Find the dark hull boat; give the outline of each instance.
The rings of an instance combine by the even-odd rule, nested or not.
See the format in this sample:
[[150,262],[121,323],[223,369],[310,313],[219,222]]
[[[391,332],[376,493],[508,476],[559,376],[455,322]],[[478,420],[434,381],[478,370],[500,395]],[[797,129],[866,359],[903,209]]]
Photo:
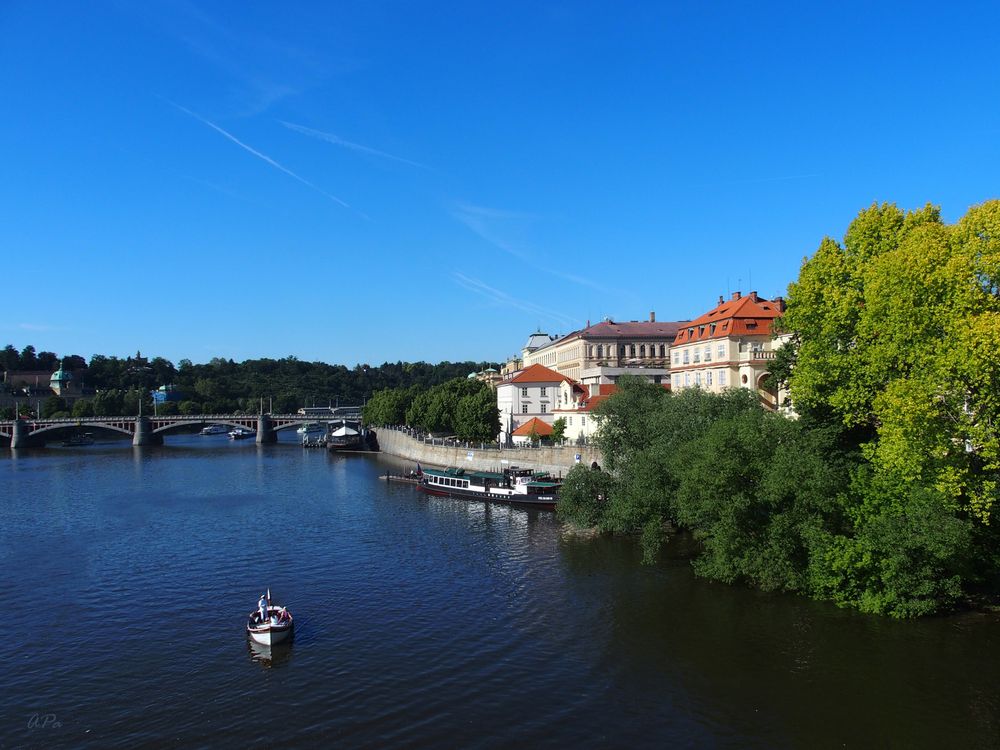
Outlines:
[[424,469],[419,488],[427,494],[502,503],[520,506],[551,510],[555,508],[561,483],[545,474],[512,467],[499,472],[467,471],[453,468],[442,470]]

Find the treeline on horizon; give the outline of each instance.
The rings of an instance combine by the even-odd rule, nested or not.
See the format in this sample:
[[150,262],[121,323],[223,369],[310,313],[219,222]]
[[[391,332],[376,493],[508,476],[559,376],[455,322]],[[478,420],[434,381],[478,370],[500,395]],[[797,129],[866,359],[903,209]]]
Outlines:
[[640,534],[645,561],[652,561],[675,530],[690,532],[701,543],[693,565],[699,576],[805,595],[872,613],[911,618],[998,599],[1000,579],[1000,201],[974,206],[954,225],[943,224],[936,206],[905,212],[888,203],[860,211],[841,243],[826,237],[789,287],[787,309],[778,325],[792,340],[780,349],[770,375],[788,385],[797,420],[765,411],[753,392],[736,388],[715,396],[692,388],[673,394],[639,380],[622,378],[619,391],[597,408],[603,420],[596,440],[606,459],[603,469],[576,467],[569,472],[557,510],[564,520],[605,531]]
[[[173,385],[181,395],[181,400],[157,404],[158,413],[257,413],[261,407],[274,413],[293,413],[302,406],[361,405],[377,391],[396,388],[428,388],[498,364],[466,361],[433,363],[386,362],[378,366],[359,364],[352,368],[319,362],[305,362],[291,356],[280,359],[255,359],[237,363],[230,359],[216,358],[205,364],[194,364],[183,358],[177,367],[162,357],[137,359],[95,355],[88,362],[79,355],[59,356],[50,352],[37,352],[31,345],[18,352],[11,344],[0,352],[0,369],[11,371],[39,370],[54,371],[60,364],[82,381],[86,393],[69,407],[63,399],[53,395],[40,399],[35,395],[21,407],[21,415],[41,400],[41,417],[66,416],[76,417],[133,415],[138,412],[140,397],[144,403],[143,411],[152,413],[151,391],[165,385]],[[13,412],[13,407],[0,410]]]

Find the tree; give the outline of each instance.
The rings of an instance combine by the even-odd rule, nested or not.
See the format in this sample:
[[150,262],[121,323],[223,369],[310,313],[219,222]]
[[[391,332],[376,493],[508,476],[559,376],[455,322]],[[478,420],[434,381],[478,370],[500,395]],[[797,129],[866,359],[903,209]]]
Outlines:
[[609,474],[599,469],[592,469],[579,464],[570,469],[560,490],[559,501],[556,508],[558,517],[562,520],[586,528],[599,525],[603,517],[603,507],[612,491],[613,482]]
[[24,370],[33,370],[38,369],[38,364],[34,346],[28,345],[21,351],[19,359],[19,369]]
[[66,411],[67,407],[65,401],[61,398],[57,396],[50,396],[42,403],[41,412],[41,418],[49,418],[58,412]]
[[486,383],[480,383],[480,388],[474,393],[461,397],[456,408],[454,421],[455,433],[459,439],[480,442],[491,442],[496,440],[500,430],[500,423],[499,412],[494,391]]
[[58,357],[55,353],[47,351],[42,351],[37,354],[36,363],[37,361],[37,368],[42,370],[55,371],[60,361]]
[[7,344],[0,354],[0,367],[6,371],[16,371],[20,369],[20,356],[13,345]]
[[562,442],[564,440],[567,423],[565,418],[561,417],[553,421],[552,427],[553,430],[551,436],[552,442],[557,444]]
[[94,407],[92,401],[89,399],[79,399],[74,403],[71,411],[71,415],[76,418],[86,418],[94,416]]
[[826,239],[815,256],[804,263],[798,280],[791,286],[783,326],[795,333],[800,342],[789,384],[797,409],[813,415],[824,414],[865,431],[866,453],[881,476],[911,489],[930,486],[941,491],[941,501],[989,523],[1000,485],[1000,438],[994,425],[1000,424],[1000,357],[1000,228],[1000,202],[993,201],[971,209],[955,226],[941,224],[938,210],[929,206],[907,215],[890,205],[876,206],[861,212],[846,233],[843,247]]

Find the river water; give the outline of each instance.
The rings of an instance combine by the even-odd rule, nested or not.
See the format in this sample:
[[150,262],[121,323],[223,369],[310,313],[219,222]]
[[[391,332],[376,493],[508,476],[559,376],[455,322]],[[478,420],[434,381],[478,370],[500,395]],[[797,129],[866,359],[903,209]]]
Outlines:
[[[387,484],[378,475],[401,464],[379,456],[339,456],[301,449],[290,437],[271,447],[196,435],[170,438],[163,447],[137,449],[125,442],[0,456],[0,585],[6,624],[0,705],[0,747],[456,747],[469,748],[546,747],[1000,747],[1000,616],[974,613],[907,623],[872,617],[801,599],[696,580],[683,556],[666,553],[658,565],[644,568],[632,540],[569,537],[552,514],[424,496],[411,486]],[[297,618],[294,642],[285,648],[252,649],[242,628],[264,587]]]

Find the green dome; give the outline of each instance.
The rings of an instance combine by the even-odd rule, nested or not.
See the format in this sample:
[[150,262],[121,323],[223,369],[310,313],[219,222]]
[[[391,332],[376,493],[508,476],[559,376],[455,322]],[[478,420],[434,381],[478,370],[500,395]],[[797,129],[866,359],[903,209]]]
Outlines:
[[54,383],[68,381],[72,380],[72,374],[63,370],[61,367],[60,369],[53,373],[51,377],[50,382]]

